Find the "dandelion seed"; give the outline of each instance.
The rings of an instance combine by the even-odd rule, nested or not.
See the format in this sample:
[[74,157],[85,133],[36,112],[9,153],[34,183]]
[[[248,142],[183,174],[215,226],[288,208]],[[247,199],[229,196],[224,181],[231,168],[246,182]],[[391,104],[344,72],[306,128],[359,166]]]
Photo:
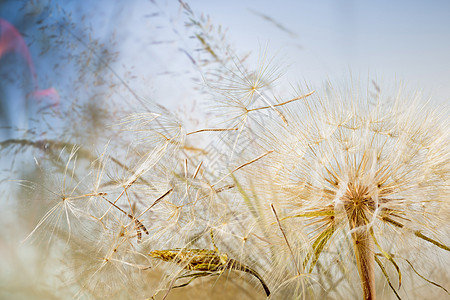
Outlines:
[[[62,178],[58,184],[57,179],[55,185],[59,186],[56,188],[48,188],[44,186],[41,187],[29,182],[23,181],[20,182],[22,186],[36,190],[44,189],[49,195],[49,199],[56,203],[41,219],[32,231],[24,240],[24,242],[29,239],[42,227],[41,233],[49,235],[48,243],[50,244],[53,236],[61,230],[68,230],[69,234],[66,240],[69,240],[72,229],[72,219],[78,219],[82,216],[87,217],[88,214],[83,211],[80,202],[84,202],[91,197],[98,197],[99,193],[80,193],[79,191],[83,181],[75,182],[76,154],[78,148],[74,147],[71,152],[63,170]],[[89,177],[88,173],[85,178]]]
[[102,222],[100,227],[100,222],[92,222],[84,226],[85,234],[76,237],[76,242],[70,244],[71,249],[68,253],[67,267],[73,272],[74,279],[79,280],[80,287],[75,297],[80,298],[86,295],[117,296],[126,294],[129,297],[142,297],[152,289],[147,288],[150,284],[144,282],[144,276],[142,273],[144,258],[137,253],[132,242],[136,235],[128,226],[126,216],[109,214]]

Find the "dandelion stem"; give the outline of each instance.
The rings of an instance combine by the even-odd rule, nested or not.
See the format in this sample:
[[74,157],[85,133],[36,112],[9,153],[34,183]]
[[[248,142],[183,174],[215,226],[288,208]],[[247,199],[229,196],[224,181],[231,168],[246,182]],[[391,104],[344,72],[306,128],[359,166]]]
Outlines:
[[211,129],[203,129],[187,133],[186,132],[186,136],[189,135],[197,133],[206,132],[212,132],[229,131],[236,131],[240,128],[215,128]]
[[270,150],[265,153],[259,156],[254,159],[243,164],[237,167],[232,171],[223,177],[215,183],[212,187],[216,186],[216,185],[227,177],[231,175],[236,171],[246,166],[255,162],[269,154],[273,152],[275,150]]
[[350,228],[352,231],[352,237],[356,261],[363,291],[364,299],[367,300],[376,300],[374,264],[375,260],[373,252],[374,244],[369,231],[366,227],[366,217],[364,213],[361,209],[347,209],[347,214],[349,221]]
[[301,273],[296,260],[293,252],[291,247],[289,243],[286,235],[282,227],[276,211],[273,204],[271,204],[271,207],[276,219],[278,225],[282,233],[287,245],[289,249],[296,268],[297,272],[300,277]]
[[282,119],[285,124],[288,125],[288,123],[286,119],[282,113],[273,105],[265,98],[263,94],[256,89],[253,90],[261,97],[261,99],[269,105],[269,107],[273,109]]
[[261,107],[250,109],[247,110],[248,112],[253,111],[259,110],[276,107],[285,105],[292,102],[302,99],[303,99],[313,94],[316,91],[313,91],[304,95],[299,96],[284,102],[283,103],[275,104],[274,105]]

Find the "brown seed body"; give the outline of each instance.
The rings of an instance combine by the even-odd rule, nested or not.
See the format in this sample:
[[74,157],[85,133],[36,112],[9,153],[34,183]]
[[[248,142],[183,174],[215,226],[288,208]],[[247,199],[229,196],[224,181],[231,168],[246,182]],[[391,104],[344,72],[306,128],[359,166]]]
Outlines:
[[198,271],[215,273],[226,270],[236,270],[248,273],[256,277],[261,283],[267,296],[270,296],[270,291],[260,275],[256,271],[234,259],[229,259],[226,254],[219,254],[216,250],[198,249],[183,249],[175,248],[177,249],[163,250],[155,250],[148,254],[152,257],[160,259],[167,262],[170,262],[182,265],[184,269],[192,271]]

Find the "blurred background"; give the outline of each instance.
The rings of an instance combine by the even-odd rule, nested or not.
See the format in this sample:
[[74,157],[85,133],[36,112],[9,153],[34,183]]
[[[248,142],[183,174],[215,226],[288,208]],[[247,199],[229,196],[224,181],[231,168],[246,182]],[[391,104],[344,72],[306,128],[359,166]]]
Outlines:
[[178,114],[188,127],[208,126],[209,118],[205,102],[212,97],[204,90],[203,77],[225,54],[244,60],[250,65],[257,66],[260,56],[274,57],[274,63],[284,75],[277,88],[292,91],[298,83],[317,88],[328,80],[339,83],[351,77],[370,81],[404,83],[409,91],[416,91],[437,104],[448,103],[450,98],[450,2],[445,0],[425,1],[295,1],[243,0],[217,1],[197,0],[189,2],[148,0],[124,1],[33,1],[1,0],[0,5],[0,173],[1,208],[0,223],[1,287],[18,281],[17,290],[23,290],[23,282],[33,285],[39,273],[32,250],[20,244],[32,230],[45,211],[33,211],[17,180],[26,179],[41,182],[43,175],[40,164],[44,157],[58,159],[62,149],[78,143],[95,157],[116,133],[113,126],[130,112],[144,112],[155,102]]
[[[129,100],[131,91],[142,97],[147,98],[176,110],[202,98],[195,90],[200,87],[201,77],[192,60],[198,59],[198,45],[193,40],[193,29],[186,26],[190,17],[178,1],[104,1],[5,1],[0,4],[1,31],[0,60],[1,84],[0,121],[3,136],[10,136],[13,127],[26,128],[36,104],[43,111],[58,105],[69,106],[77,98],[89,98],[93,102],[105,102],[95,98],[100,92],[118,85],[125,90],[120,96]],[[221,26],[228,44],[241,56],[251,53],[254,60],[265,48],[281,65],[281,69],[286,75],[282,81],[294,85],[301,81],[317,86],[329,79],[338,80],[343,77],[376,77],[386,81],[404,82],[409,88],[420,91],[439,102],[447,102],[450,96],[450,5],[448,1],[351,1],[277,1],[197,1],[187,2],[196,16],[210,17],[208,24],[216,29]]]

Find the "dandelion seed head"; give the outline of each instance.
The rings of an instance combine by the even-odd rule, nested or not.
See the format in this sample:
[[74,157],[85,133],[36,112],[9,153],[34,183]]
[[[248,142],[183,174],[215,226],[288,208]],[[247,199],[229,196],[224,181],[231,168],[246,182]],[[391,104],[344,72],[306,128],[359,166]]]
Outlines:
[[[448,167],[443,165],[445,147],[448,143],[448,136],[442,116],[419,104],[417,99],[408,100],[399,95],[395,98],[366,98],[334,94],[306,99],[304,106],[299,108],[305,113],[289,121],[297,131],[290,130],[289,126],[278,136],[270,131],[281,129],[268,119],[264,128],[265,132],[259,134],[266,136],[259,143],[266,147],[271,146],[276,150],[271,156],[269,170],[273,172],[274,183],[282,190],[288,190],[294,186],[298,196],[302,191],[308,195],[300,205],[306,209],[308,205],[330,205],[332,200],[341,201],[343,195],[358,195],[363,191],[372,198],[377,199],[395,193],[399,195],[408,193],[417,187],[426,191],[442,189],[445,185],[443,180],[437,181],[432,179],[448,174]],[[321,204],[311,201],[311,192],[319,196],[312,199],[320,199]],[[333,196],[323,196],[328,190]],[[337,115],[346,117],[337,119]],[[438,146],[437,141],[442,141]]]
[[[390,94],[386,91],[373,92],[368,88],[358,88],[356,84],[351,84],[351,89],[338,90],[330,85],[322,92],[317,92],[303,101],[280,107],[280,112],[286,117],[287,125],[276,118],[266,118],[262,126],[250,129],[257,131],[249,149],[243,156],[265,149],[274,149],[267,159],[246,166],[238,180],[252,182],[258,197],[268,203],[273,202],[278,203],[282,214],[293,219],[283,221],[288,232],[293,231],[292,240],[302,240],[301,229],[309,238],[309,246],[316,250],[303,263],[317,266],[315,255],[322,257],[333,257],[328,251],[352,252],[342,242],[347,239],[353,240],[356,261],[364,290],[372,280],[363,276],[373,272],[373,266],[362,257],[372,257],[378,249],[388,248],[391,253],[412,253],[419,254],[410,247],[423,231],[433,238],[427,242],[437,244],[435,238],[449,232],[442,226],[445,216],[449,216],[448,203],[449,153],[448,108],[443,107],[435,111],[417,95],[408,94],[403,91]],[[404,235],[394,243],[388,244],[393,231],[397,236]],[[373,291],[365,290],[365,294]],[[426,238],[421,238],[425,244]]]

